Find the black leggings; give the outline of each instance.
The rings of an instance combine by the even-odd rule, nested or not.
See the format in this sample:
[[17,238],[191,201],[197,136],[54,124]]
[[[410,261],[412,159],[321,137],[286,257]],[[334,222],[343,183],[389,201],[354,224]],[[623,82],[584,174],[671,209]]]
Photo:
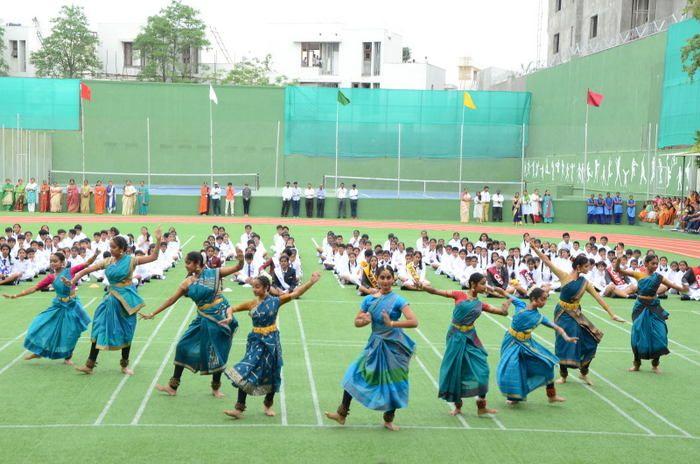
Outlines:
[[[582,364],[579,368],[581,375],[588,375],[591,362],[592,361],[588,361],[588,362]],[[568,366],[565,366],[560,364],[560,373],[561,377],[566,378],[568,375]]]
[[[96,362],[100,350],[98,350],[96,346],[96,342],[93,342],[91,346],[90,353],[88,359],[94,363]],[[129,345],[121,349],[122,355],[122,361],[128,361],[129,357],[130,351],[131,346]],[[124,364],[124,362],[121,363]]]
[[[654,367],[658,367],[660,363],[660,359],[661,358],[657,357],[651,359],[651,365]],[[633,364],[637,367],[641,366],[641,361],[643,360],[639,357],[635,355],[634,358]]]
[[[342,403],[341,401],[342,406],[346,412],[349,411],[352,400],[352,396],[345,389],[343,393]],[[395,415],[396,408],[384,412],[383,417],[385,422],[393,422]]]
[[[179,386],[182,375],[184,371],[184,366],[179,365],[175,365],[173,376],[170,382],[170,387],[176,390]],[[223,371],[219,371],[212,374],[212,387],[214,390],[218,390],[221,384],[221,379]]]
[[[238,390],[238,394],[236,406],[237,409],[241,410],[245,409],[246,401],[248,394],[243,390],[239,388]],[[273,405],[274,401],[275,392],[273,392],[266,394],[264,400],[264,405],[269,408]]]

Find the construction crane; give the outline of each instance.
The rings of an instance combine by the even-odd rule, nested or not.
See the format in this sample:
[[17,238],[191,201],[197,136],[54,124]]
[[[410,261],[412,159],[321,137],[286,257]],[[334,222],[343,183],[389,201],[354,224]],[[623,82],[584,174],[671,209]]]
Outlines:
[[222,53],[225,59],[228,64],[232,65],[234,64],[225,45],[222,40],[220,35],[216,29],[211,25],[210,30],[212,35],[218,47]]
[[39,41],[43,46],[43,37],[41,31],[39,22],[37,17],[32,18],[32,22],[36,29],[36,34]]

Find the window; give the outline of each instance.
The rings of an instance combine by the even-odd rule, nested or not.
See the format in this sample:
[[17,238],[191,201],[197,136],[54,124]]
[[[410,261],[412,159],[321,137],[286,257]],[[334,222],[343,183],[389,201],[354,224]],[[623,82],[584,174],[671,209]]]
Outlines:
[[559,33],[555,33],[553,37],[553,54],[555,54],[559,53],[560,43],[560,35]]
[[373,57],[373,71],[372,76],[379,76],[381,71],[381,42],[374,42]]
[[631,24],[631,28],[633,28],[644,24],[649,21],[649,0],[632,0]]
[[363,42],[362,47],[362,76],[369,76],[371,73],[372,48],[372,42]]
[[593,38],[597,37],[598,17],[598,15],[595,15],[590,18],[590,27],[589,38]]
[[380,89],[380,83],[375,83],[377,82],[373,83],[372,84],[372,88],[378,89],[379,87]]
[[123,42],[123,56],[124,66],[127,67],[133,67],[133,43],[131,42]]
[[575,37],[575,31],[574,26],[571,26],[570,31],[570,47],[572,48],[574,47]]
[[18,43],[19,72],[27,72],[27,63],[26,56],[27,58],[26,40],[19,40]]
[[555,10],[556,12],[561,11],[562,7],[562,0],[555,0]]
[[321,54],[321,44],[317,42],[301,42],[301,67],[322,67]]
[[10,40],[11,57],[14,58],[18,58],[18,41],[16,40]]
[[199,62],[199,48],[190,47],[182,52],[182,62],[184,66],[190,70],[190,74],[197,74],[199,70],[198,68]]

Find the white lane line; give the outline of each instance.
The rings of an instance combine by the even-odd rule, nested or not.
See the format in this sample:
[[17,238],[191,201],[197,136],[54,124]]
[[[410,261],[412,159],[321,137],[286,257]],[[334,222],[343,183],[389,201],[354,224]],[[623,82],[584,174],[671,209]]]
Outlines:
[[313,374],[310,356],[307,344],[301,316],[298,301],[294,299],[294,306],[300,333],[305,360],[307,372],[309,380],[311,394],[318,426],[324,426],[317,392],[315,380]]
[[[280,373],[281,381],[279,395],[280,407],[280,411],[281,425],[286,426],[288,425],[288,420],[286,400],[285,384],[284,375],[284,368],[283,366]],[[279,331],[281,331],[281,322],[278,312],[277,322],[277,326]]]
[[692,311],[690,312],[696,315],[700,316],[700,311]]
[[[608,320],[589,310],[588,313],[596,318],[617,329],[631,335],[631,331],[626,329],[618,323],[615,323]],[[697,366],[700,366],[700,362],[694,360],[682,354],[675,352],[671,352],[670,355],[679,357]]]
[[1,369],[0,370],[0,375],[1,375],[6,371],[13,366],[22,359],[25,355],[25,354],[29,352],[23,350],[22,353],[11,361],[11,362],[6,365]]
[[[438,383],[424,364],[417,355],[414,357],[416,361],[430,380],[433,385],[434,385],[435,389],[439,391],[439,387]],[[472,427],[466,422],[466,421],[462,415],[456,415],[457,418],[463,426],[463,427],[468,429]],[[448,405],[449,410],[450,409]]]
[[[194,302],[187,311],[175,337],[168,350],[151,383],[148,388],[146,393],[140,405],[131,422],[132,425],[137,425],[139,422],[152,395],[158,380],[162,374],[167,363],[170,359],[184,330],[187,323],[190,319],[192,311],[195,307]],[[168,312],[175,310],[175,307],[171,307]]]
[[[416,328],[417,333],[419,334],[432,350],[437,356],[441,361],[443,358],[443,356],[430,340],[426,337],[420,329]],[[493,415],[488,415],[496,424],[500,429],[504,430],[506,428],[499,419]],[[436,388],[440,389],[439,387],[436,383]]]
[[194,235],[192,235],[180,246],[181,250],[194,238]]
[[334,276],[336,281],[341,288],[345,288],[345,285],[341,282],[339,277],[337,273],[334,272]]
[[[112,393],[109,399],[101,412],[93,424],[93,425],[98,426],[102,425],[103,421],[125,384],[131,376],[127,375],[124,375],[120,382]],[[164,316],[151,334],[146,343],[140,351],[133,364],[134,369],[138,365],[147,350],[162,326],[172,313],[172,311],[168,311],[166,315]]]

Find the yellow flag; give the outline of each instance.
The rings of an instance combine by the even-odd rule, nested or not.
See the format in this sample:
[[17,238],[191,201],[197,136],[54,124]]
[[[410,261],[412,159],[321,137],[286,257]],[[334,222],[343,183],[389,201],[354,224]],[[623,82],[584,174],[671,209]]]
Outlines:
[[470,109],[475,110],[477,109],[476,105],[475,105],[471,96],[468,92],[464,92],[464,99],[463,104]]

